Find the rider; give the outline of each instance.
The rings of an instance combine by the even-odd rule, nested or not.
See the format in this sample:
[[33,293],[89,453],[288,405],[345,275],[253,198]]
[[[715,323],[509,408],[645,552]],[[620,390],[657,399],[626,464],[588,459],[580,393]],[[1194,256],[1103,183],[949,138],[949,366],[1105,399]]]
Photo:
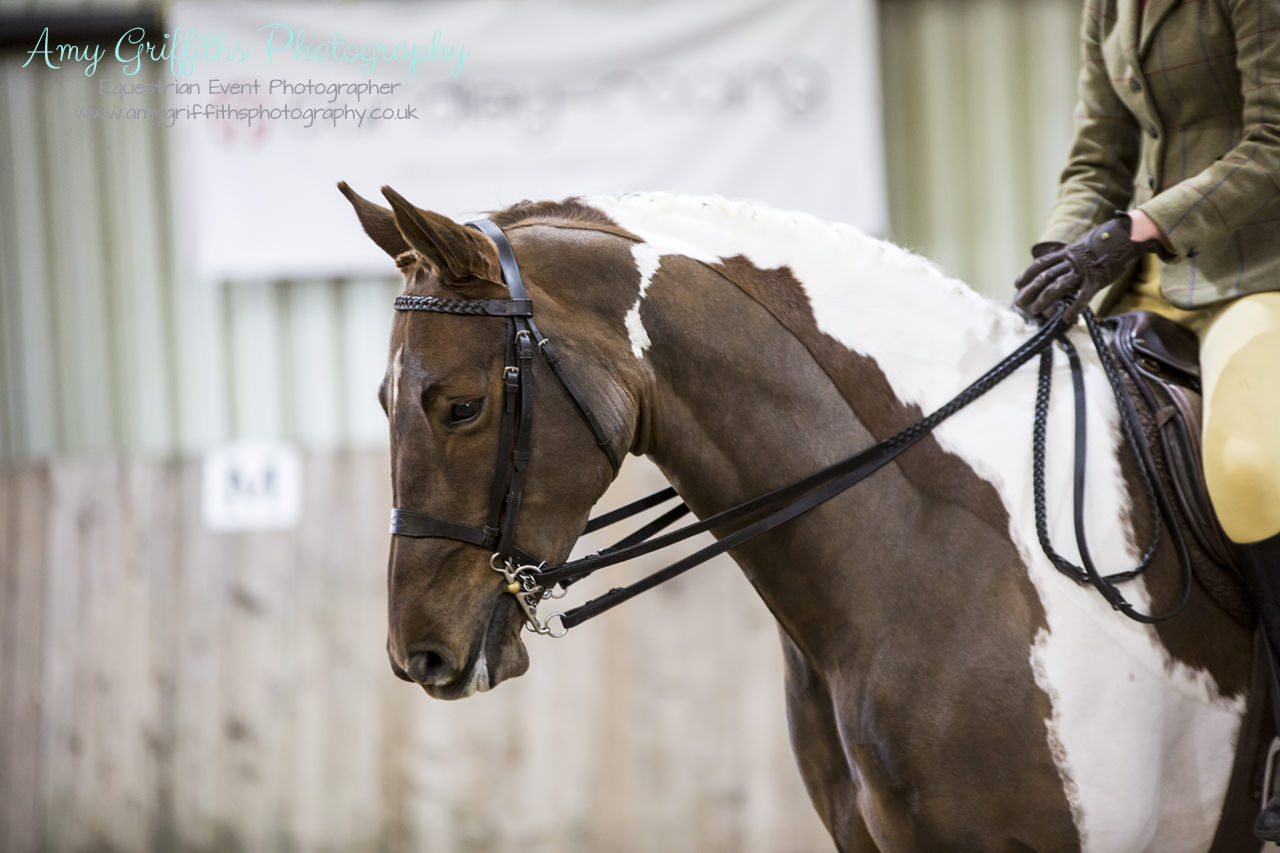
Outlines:
[[[1082,52],[1076,134],[1049,225],[1031,252],[1035,260],[1016,281],[1015,305],[1027,315],[1044,317],[1059,299],[1074,295],[1070,320],[1102,289],[1117,281],[1103,300],[1102,311],[1152,310],[1189,327],[1199,335],[1203,394],[1203,464],[1212,503],[1252,592],[1275,662],[1280,650],[1280,2],[1266,0],[1086,0],[1081,30]],[[1258,817],[1254,832],[1263,840],[1280,840],[1280,794],[1276,794]]]

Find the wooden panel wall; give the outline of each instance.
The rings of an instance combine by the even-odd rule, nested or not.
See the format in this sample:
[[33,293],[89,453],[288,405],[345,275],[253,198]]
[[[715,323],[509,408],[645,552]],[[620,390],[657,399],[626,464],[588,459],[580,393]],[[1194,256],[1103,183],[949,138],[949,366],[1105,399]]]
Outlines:
[[[295,531],[219,534],[204,529],[200,516],[199,464],[138,460],[58,461],[0,468],[0,847],[10,853],[43,850],[619,851],[802,851],[831,849],[804,792],[788,746],[775,623],[735,568],[724,562],[698,570],[556,640],[530,637],[531,672],[486,694],[454,703],[438,702],[392,676],[383,651],[388,461],[384,452],[352,451],[305,456],[303,521]],[[630,462],[616,494],[657,486],[653,470]]]

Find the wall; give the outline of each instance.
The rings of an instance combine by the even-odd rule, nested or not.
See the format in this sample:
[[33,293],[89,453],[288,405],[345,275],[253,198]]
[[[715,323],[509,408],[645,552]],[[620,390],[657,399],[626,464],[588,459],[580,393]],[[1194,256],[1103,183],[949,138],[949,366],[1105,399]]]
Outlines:
[[[206,531],[199,517],[200,466],[191,462],[66,460],[0,468],[0,847],[9,853],[37,850],[632,851],[796,851],[828,849],[829,841],[803,791],[787,739],[774,621],[732,565],[709,566],[555,640],[530,636],[531,669],[525,676],[459,703],[438,702],[392,676],[384,653],[387,459],[380,450],[307,454],[304,518],[297,531],[219,534]],[[632,468],[617,495],[657,486]],[[598,593],[619,576],[582,582]]]
[[[22,55],[0,57],[0,367],[0,702],[0,846],[6,850],[270,849],[509,850],[824,850],[830,846],[801,788],[786,740],[775,624],[734,568],[722,561],[631,603],[558,642],[533,638],[530,674],[462,704],[436,703],[390,675],[383,652],[387,488],[384,422],[373,395],[383,368],[394,278],[228,282],[215,288],[188,286],[173,246],[165,137],[146,123],[79,121],[62,106],[89,98],[96,83],[72,76],[18,74]],[[1078,0],[884,0],[880,22],[892,236],[995,297],[1005,299],[1048,207],[1069,134]],[[199,520],[199,453],[211,443],[246,436],[283,438],[304,446],[306,506],[301,528],[291,533],[213,534]],[[612,500],[655,484],[653,470],[632,463]],[[0,9],[74,9],[76,4],[4,2]]]
[[[279,437],[313,447],[379,446],[385,430],[372,393],[382,373],[394,275],[374,280],[295,280],[234,282],[211,288],[192,285],[174,253],[169,198],[199,204],[168,181],[166,133],[149,123],[77,120],[66,104],[98,102],[97,81],[75,75],[18,73],[26,55],[11,49],[0,61],[0,149],[11,154],[0,159],[0,459],[29,459],[64,453],[194,453],[217,441],[243,436]],[[1075,34],[1079,0],[889,0],[879,6],[891,238],[937,261],[949,271],[996,298],[1005,300],[1047,213],[1069,139],[1076,63]],[[44,3],[36,9],[68,8],[70,4]]]
[[1012,281],[1030,260],[1028,249],[1045,225],[1072,136],[1081,0],[885,0],[880,5],[886,148],[892,239],[932,259],[977,290],[1004,302],[1012,298]]
[[369,446],[385,439],[385,429],[374,395],[383,367],[395,271],[378,280],[304,280],[239,282],[213,287],[190,281],[173,251],[169,193],[183,204],[199,204],[169,184],[164,133],[150,122],[79,120],[68,104],[99,104],[98,81],[75,75],[19,73],[24,56],[0,57],[0,147],[12,153],[0,160],[0,459],[32,459],[58,454],[97,454],[121,451],[154,454],[193,453],[214,442],[241,436],[287,438],[316,447]]

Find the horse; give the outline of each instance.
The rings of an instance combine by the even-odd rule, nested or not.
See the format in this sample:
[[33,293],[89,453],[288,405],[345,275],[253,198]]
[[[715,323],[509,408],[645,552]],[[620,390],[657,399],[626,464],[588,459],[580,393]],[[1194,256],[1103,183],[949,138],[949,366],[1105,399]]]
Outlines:
[[[855,453],[931,412],[1036,331],[1032,323],[948,276],[922,257],[852,227],[728,199],[646,194],[520,203],[490,216],[513,258],[504,259],[492,234],[417,207],[386,186],[384,207],[340,184],[366,232],[405,275],[404,304],[474,306],[472,317],[439,310],[397,310],[379,397],[389,420],[394,503],[475,532],[494,517],[489,475],[510,451],[503,380],[514,375],[506,305],[533,305],[539,334],[557,348],[555,369],[537,358],[525,363],[540,402],[527,438],[518,529],[510,546],[552,564],[563,563],[626,453],[650,457],[695,515],[704,519]],[[1214,836],[1228,796],[1235,746],[1249,702],[1254,633],[1194,584],[1179,617],[1153,625],[1122,618],[1098,593],[1056,572],[1036,538],[1029,425],[1037,371],[1026,365],[858,486],[729,551],[780,626],[791,742],[810,799],[839,850],[1160,850],[1259,849],[1245,825],[1225,844]],[[394,672],[437,698],[459,699],[525,673],[530,661],[521,637],[529,616],[494,553],[492,528],[483,544],[443,532],[391,537],[388,577],[388,652]],[[1152,527],[1099,357],[1077,326],[1066,333],[1081,353],[1089,448],[1084,516],[1098,562],[1115,571],[1135,564]],[[1054,395],[1048,404],[1047,530],[1071,557],[1071,395]],[[1149,569],[1126,587],[1136,607],[1157,610],[1179,597],[1173,554],[1162,545]],[[1066,359],[1053,355],[1052,377],[1068,383]],[[508,260],[524,275],[520,295],[509,285]]]

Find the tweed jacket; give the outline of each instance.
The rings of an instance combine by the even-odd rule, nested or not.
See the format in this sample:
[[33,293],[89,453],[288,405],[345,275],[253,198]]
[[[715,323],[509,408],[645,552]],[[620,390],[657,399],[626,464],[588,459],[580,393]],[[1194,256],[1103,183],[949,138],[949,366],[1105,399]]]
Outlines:
[[1079,77],[1076,134],[1051,220],[1040,240],[1069,242],[1121,210],[1139,207],[1160,227],[1176,257],[1160,267],[1163,296],[1181,308],[1201,307],[1252,292],[1280,289],[1280,0],[1150,0],[1144,12],[1141,0],[1086,0],[1081,29],[1082,67]]

